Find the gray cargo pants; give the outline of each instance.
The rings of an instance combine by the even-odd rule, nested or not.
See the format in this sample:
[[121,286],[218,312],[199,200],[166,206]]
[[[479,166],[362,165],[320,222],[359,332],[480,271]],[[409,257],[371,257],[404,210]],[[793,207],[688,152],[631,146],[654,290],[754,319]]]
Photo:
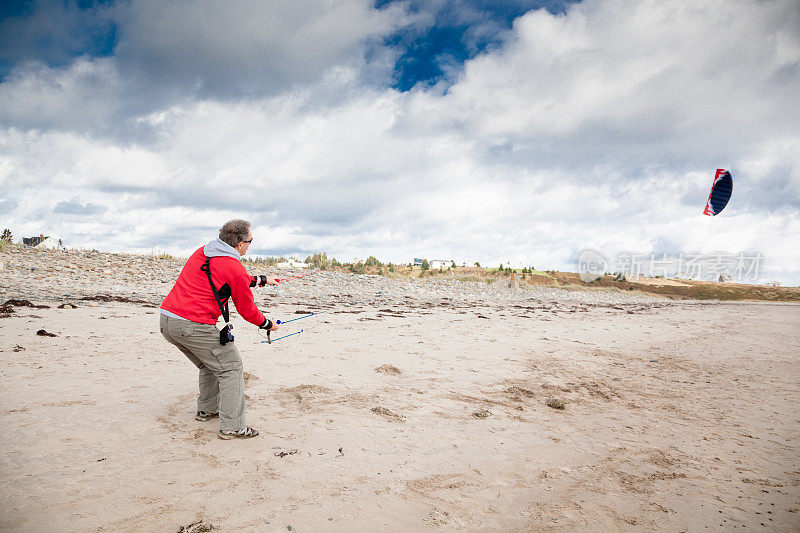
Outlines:
[[219,342],[219,332],[214,325],[203,324],[171,317],[160,314],[160,330],[165,339],[180,349],[199,369],[199,393],[196,410],[211,413],[219,412],[221,431],[237,431],[246,428],[245,413],[245,398],[242,360],[234,343],[230,342],[223,346]]

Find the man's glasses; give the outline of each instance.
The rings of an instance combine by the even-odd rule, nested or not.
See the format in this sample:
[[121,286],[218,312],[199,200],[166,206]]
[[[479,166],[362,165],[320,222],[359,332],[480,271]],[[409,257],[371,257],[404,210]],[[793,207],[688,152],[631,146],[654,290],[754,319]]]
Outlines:
[[250,240],[245,240],[241,242],[247,243],[248,243],[248,244],[252,242],[253,239],[252,236]]

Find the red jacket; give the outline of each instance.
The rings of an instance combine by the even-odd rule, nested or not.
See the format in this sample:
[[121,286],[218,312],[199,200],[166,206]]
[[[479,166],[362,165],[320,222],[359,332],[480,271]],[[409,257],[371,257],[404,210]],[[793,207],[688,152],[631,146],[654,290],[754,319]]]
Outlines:
[[[221,313],[212,291],[206,272],[201,269],[206,259],[203,246],[190,256],[182,270],[174,286],[163,302],[161,308],[191,321],[215,325]],[[210,263],[212,278],[217,291],[223,294],[230,294],[237,310],[244,319],[255,325],[265,325],[266,319],[256,306],[250,286],[255,286],[255,277],[248,275],[244,267],[238,259],[228,256],[216,256],[211,258]],[[224,306],[227,300],[227,296],[220,299]]]

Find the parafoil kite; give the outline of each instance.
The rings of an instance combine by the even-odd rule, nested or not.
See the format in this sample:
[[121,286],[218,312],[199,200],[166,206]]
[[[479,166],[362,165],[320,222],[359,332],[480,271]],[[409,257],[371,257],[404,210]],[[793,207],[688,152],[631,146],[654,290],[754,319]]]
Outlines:
[[710,216],[715,216],[721,212],[726,206],[731,196],[733,187],[732,177],[730,173],[724,169],[717,169],[716,173],[705,209],[704,214]]

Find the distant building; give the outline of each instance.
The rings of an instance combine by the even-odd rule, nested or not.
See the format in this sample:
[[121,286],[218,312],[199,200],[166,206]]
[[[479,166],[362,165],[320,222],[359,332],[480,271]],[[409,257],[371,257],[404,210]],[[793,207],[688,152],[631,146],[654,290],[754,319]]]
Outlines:
[[424,259],[422,258],[414,258],[413,261],[413,266],[417,267],[421,267],[423,263]]
[[64,247],[61,239],[53,236],[45,236],[41,233],[40,236],[27,238],[23,237],[23,244],[34,248],[51,249],[63,249]]
[[309,264],[292,259],[292,260],[277,263],[276,266],[278,268],[310,268],[311,265]]
[[429,263],[431,269],[443,269],[451,266],[452,264],[452,260],[431,260]]
[[718,279],[718,282],[730,282],[732,281],[732,277],[728,274],[721,274]]
[[528,268],[523,266],[519,263],[512,263],[511,261],[507,261],[503,264],[505,268],[509,268],[513,270],[520,270],[523,268]]
[[47,236],[39,235],[41,236],[28,238],[23,237],[23,244],[28,246],[35,247],[41,244],[44,240],[50,238]]

